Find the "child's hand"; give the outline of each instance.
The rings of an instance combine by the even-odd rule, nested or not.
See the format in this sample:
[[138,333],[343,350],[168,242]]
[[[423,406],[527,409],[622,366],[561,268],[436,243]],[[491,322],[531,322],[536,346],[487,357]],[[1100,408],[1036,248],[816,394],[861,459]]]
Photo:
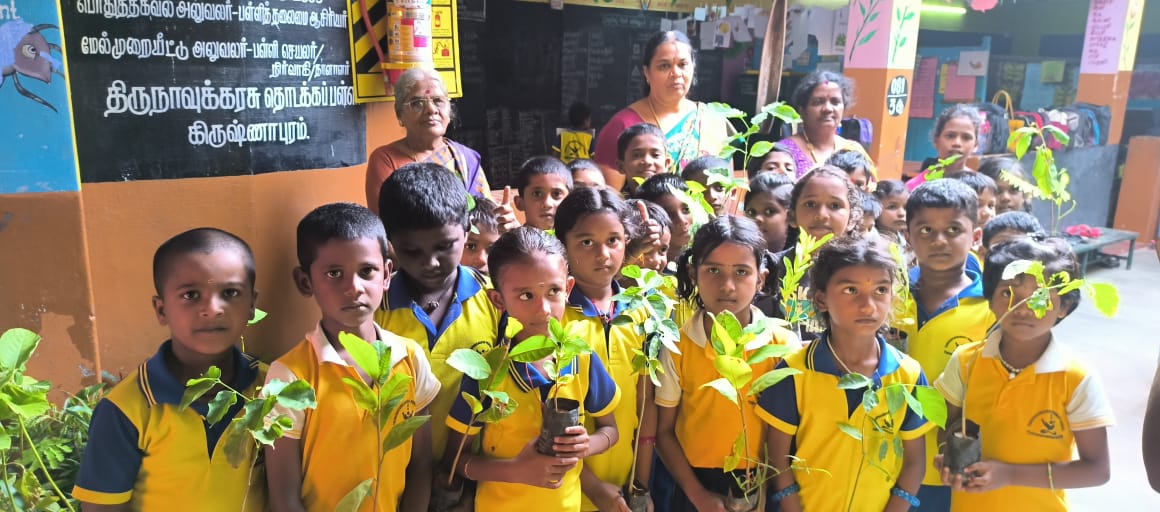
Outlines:
[[995,490],[1009,485],[1012,473],[1012,467],[1008,464],[990,460],[985,460],[968,466],[965,470],[969,476],[962,483],[962,490],[969,492],[985,492]]
[[708,491],[703,488],[701,490],[686,495],[693,504],[697,512],[727,512],[725,507],[724,498],[720,495]]
[[501,235],[507,232],[518,228],[520,224],[516,217],[515,212],[514,200],[510,186],[505,186],[501,202],[493,211],[493,215],[495,216],[499,234]]
[[581,459],[588,455],[589,447],[589,436],[585,426],[571,426],[564,430],[565,435],[554,437],[553,450],[557,453],[559,457],[573,457]]
[[650,219],[646,205],[642,202],[637,202],[636,206],[641,217],[643,230],[642,235],[646,240],[646,246],[659,249],[662,232],[661,224],[654,219]]
[[621,492],[620,488],[613,484],[606,482],[600,482],[596,489],[593,489],[593,495],[588,496],[600,512],[631,512]]
[[519,483],[551,489],[555,489],[561,486],[563,476],[579,462],[579,458],[571,457],[547,456],[536,452],[536,445],[537,439],[532,439],[523,449],[514,461],[516,468],[516,479]]

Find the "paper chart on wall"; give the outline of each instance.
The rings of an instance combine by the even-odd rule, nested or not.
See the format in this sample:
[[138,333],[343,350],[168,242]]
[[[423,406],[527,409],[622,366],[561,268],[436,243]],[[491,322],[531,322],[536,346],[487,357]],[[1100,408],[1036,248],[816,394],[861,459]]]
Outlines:
[[959,58],[959,74],[962,76],[986,76],[989,66],[989,51],[985,50],[980,51],[976,50],[970,51],[961,51]]
[[938,57],[924,57],[919,61],[914,74],[913,84],[911,89],[910,108],[910,118],[933,118],[935,93],[938,71]]
[[975,101],[976,85],[976,78],[973,76],[966,76],[960,75],[958,71],[959,63],[951,63],[946,66],[945,78],[946,82],[944,97],[945,101]]

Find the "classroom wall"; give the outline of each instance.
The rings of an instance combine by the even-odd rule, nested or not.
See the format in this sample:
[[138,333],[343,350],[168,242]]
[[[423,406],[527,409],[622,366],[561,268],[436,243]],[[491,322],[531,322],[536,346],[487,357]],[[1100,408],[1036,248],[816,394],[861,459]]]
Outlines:
[[[250,176],[83,184],[80,192],[0,195],[0,291],[0,328],[25,327],[41,333],[45,339],[29,366],[30,375],[53,381],[58,390],[74,390],[97,379],[101,369],[122,377],[151,355],[168,334],[158,323],[150,307],[152,254],[159,244],[176,233],[193,227],[214,226],[234,233],[249,241],[256,255],[258,303],[270,316],[246,334],[246,349],[266,358],[273,358],[291,347],[318,317],[312,302],[297,295],[290,277],[294,262],[294,230],[299,219],[315,206],[334,201],[364,202],[364,164],[340,169],[280,172]],[[367,106],[367,153],[403,135],[390,102]]]

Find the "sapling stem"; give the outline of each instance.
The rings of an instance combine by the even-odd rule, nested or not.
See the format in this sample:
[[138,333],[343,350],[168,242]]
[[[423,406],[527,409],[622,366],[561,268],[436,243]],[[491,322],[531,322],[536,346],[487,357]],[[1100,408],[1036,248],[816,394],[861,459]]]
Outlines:
[[[68,499],[68,495],[62,492],[48,471],[48,469],[35,446],[35,444],[27,430],[23,418],[17,415],[17,419],[22,435],[26,441],[35,459],[56,495],[62,499],[66,508],[71,512],[76,512]],[[16,506],[14,500],[12,505]],[[7,488],[7,481],[5,485]]]
[[640,438],[640,427],[643,422],[643,417],[646,403],[646,395],[647,387],[646,380],[643,376],[639,378],[638,393],[639,400],[637,430],[634,436],[632,458],[628,483],[630,490],[635,487],[635,474],[637,467]]
[[2,477],[3,486],[7,495],[10,504],[15,510],[15,498],[13,493],[12,488],[8,483],[7,472],[7,462],[3,462],[5,463],[0,463],[0,477]]

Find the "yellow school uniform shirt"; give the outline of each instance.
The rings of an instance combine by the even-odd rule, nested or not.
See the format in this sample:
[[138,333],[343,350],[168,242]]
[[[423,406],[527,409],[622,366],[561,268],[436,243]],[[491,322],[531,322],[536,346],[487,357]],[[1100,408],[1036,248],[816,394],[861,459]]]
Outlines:
[[[611,312],[600,312],[578,287],[574,287],[570,294],[564,316],[564,323],[587,341],[621,392],[619,404],[613,412],[619,433],[619,440],[612,448],[601,454],[586,458],[584,464],[598,479],[623,487],[627,485],[634,459],[633,450],[639,415],[638,400],[640,377],[632,369],[633,350],[643,350],[644,336],[637,334],[636,328],[647,316],[647,312],[640,308],[625,312],[622,303],[615,303]],[[633,319],[633,323],[612,326],[611,321],[621,314],[627,314]],[[594,511],[599,509],[584,495],[582,510]],[[597,428],[591,415],[585,424],[591,433]],[[613,281],[613,293],[620,293],[620,286]]]
[[[481,455],[493,459],[511,459],[516,457],[528,443],[539,436],[542,423],[541,402],[549,396],[555,384],[531,365],[511,361],[508,378],[503,380],[499,390],[507,393],[518,405],[511,415],[494,424],[471,425],[471,409],[459,394],[447,419],[448,428],[466,435],[481,435]],[[582,494],[579,480],[583,461],[564,475],[561,486],[555,490],[520,484],[480,480],[476,488],[475,512],[542,511],[576,512],[581,510]],[[589,417],[602,417],[613,413],[621,399],[621,392],[608,374],[599,358],[585,353],[573,360],[561,373],[577,376],[558,390],[558,398],[569,398],[580,402],[580,424],[585,424]],[[476,397],[480,396],[477,381],[468,378],[462,380],[461,391]],[[485,409],[490,402],[484,399]],[[480,477],[472,471],[471,476]]]
[[[241,402],[232,407],[222,420],[211,426],[205,424],[206,404],[194,404],[183,412],[178,408],[186,387],[166,367],[165,359],[172,356],[172,341],[166,341],[158,352],[117,385],[95,407],[90,425],[90,438],[85,450],[72,496],[83,502],[104,505],[126,505],[133,511],[165,510],[170,511],[237,510],[258,512],[266,508],[265,469],[262,463],[252,469],[247,462],[235,469],[228,463],[221,437],[229,423],[243,410]],[[249,396],[254,396],[263,380],[257,360],[234,349],[235,377],[231,386]],[[256,455],[252,445],[246,445],[247,461],[253,461]]]
[[[764,391],[759,398],[757,413],[765,423],[794,438],[795,456],[801,459],[798,463],[811,469],[794,469],[794,476],[799,485],[803,510],[827,511],[849,510],[880,512],[887,505],[901,469],[902,460],[892,448],[893,436],[876,430],[874,424],[903,440],[918,439],[935,427],[904,405],[901,410],[891,415],[884,391],[878,390],[879,403],[868,415],[861,404],[865,389],[840,390],[837,383],[843,374],[833,356],[826,336],[784,359],[779,367],[797,368],[801,373],[785,379]],[[927,381],[918,363],[900,352],[879,337],[877,341],[881,356],[873,378],[877,387],[892,384],[926,385]],[[838,430],[839,423],[848,423],[860,428],[865,444]],[[869,447],[867,455],[880,467],[889,470],[886,475],[863,458],[863,444]],[[886,458],[879,461],[877,449],[881,442],[887,443]]]
[[434,455],[438,461],[442,456],[447,435],[445,420],[459,388],[462,374],[446,363],[447,358],[457,349],[470,348],[482,353],[487,351],[494,344],[500,314],[488,299],[485,290],[491,286],[487,279],[472,268],[460,265],[458,272],[456,289],[440,326],[435,326],[420,306],[414,301],[401,272],[396,274],[391,280],[384,305],[375,315],[376,323],[386,330],[405,338],[414,340],[423,346],[431,366],[441,385],[441,391],[430,406]]
[[[726,457],[732,453],[733,442],[742,431],[741,413],[745,415],[749,442],[746,459],[762,460],[763,427],[756,413],[756,398],[748,397],[743,400],[740,414],[736,405],[711,388],[701,388],[705,384],[721,377],[712,363],[717,356],[704,329],[705,309],[699,309],[681,330],[680,355],[663,349],[660,358],[664,373],[658,377],[662,385],[655,390],[655,401],[659,407],[678,408],[674,433],[692,468],[722,468]],[[777,344],[800,347],[798,339],[792,332],[780,327],[773,327],[772,337],[746,347],[746,355],[766,344]],[[771,358],[752,366],[754,379],[774,369],[780,359]],[[764,317],[756,307],[751,307],[753,322]],[[743,460],[738,467],[744,469],[750,464]],[[748,384],[739,396],[744,397],[748,391]]]
[[[933,381],[941,375],[951,355],[958,347],[971,342],[982,340],[995,320],[988,301],[983,295],[981,275],[968,264],[965,272],[972,282],[956,295],[945,302],[935,311],[927,312],[919,302],[916,287],[920,277],[920,269],[916,267],[910,271],[911,293],[915,298],[917,313],[916,323],[902,327],[908,338],[907,345],[908,355],[919,362],[924,373]],[[933,460],[938,452],[938,436],[937,429],[927,434],[926,445],[927,461],[923,484],[941,486],[941,479],[933,464]]]
[[[1097,375],[1057,340],[1051,340],[1039,360],[1012,378],[999,359],[1000,330],[984,341],[963,346],[954,353],[946,369],[934,385],[952,406],[962,407],[965,399],[967,419],[979,425],[979,437],[982,442],[982,458],[1017,464],[1067,463],[1075,458],[1074,432],[1111,426],[1115,423],[1112,409]],[[952,493],[951,511],[1006,510],[1066,511],[1068,507],[1064,490],[1009,486],[983,493]]]
[[[358,371],[343,360],[319,325],[298,345],[271,365],[267,379],[288,382],[304,380],[314,388],[317,399],[317,408],[293,412],[277,405],[271,415],[287,414],[294,423],[284,436],[301,441],[302,502],[308,511],[333,511],[338,502],[361,482],[374,476],[381,440],[377,437],[374,419],[356,404],[353,393],[341,379],[360,379]],[[383,440],[390,428],[426,408],[439,391],[439,385],[419,345],[411,341],[378,328],[378,338],[391,346],[392,372],[400,372],[413,378],[407,393],[383,432]],[[395,510],[405,487],[406,468],[412,457],[412,440],[408,440],[390,451],[382,461],[377,510]],[[374,501],[368,498],[359,510],[368,511],[374,507]],[[427,450],[416,450],[415,456],[431,456]]]

